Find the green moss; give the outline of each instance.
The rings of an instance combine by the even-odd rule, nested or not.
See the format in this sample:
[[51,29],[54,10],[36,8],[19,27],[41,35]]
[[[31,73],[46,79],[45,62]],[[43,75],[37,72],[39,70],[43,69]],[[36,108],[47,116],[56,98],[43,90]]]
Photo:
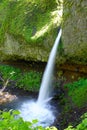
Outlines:
[[[53,18],[57,16],[52,16],[52,11],[56,11],[57,9],[57,5],[56,0],[50,2],[49,0],[42,0],[44,1],[34,0],[33,1],[31,0],[28,1],[24,0],[25,1],[20,0],[16,1],[6,0],[4,1],[2,1],[0,5],[0,10],[2,17],[0,19],[4,25],[1,26],[0,31],[0,32],[3,37],[2,36],[0,37],[0,41],[4,42],[3,41],[3,40],[5,32],[9,32],[7,33],[14,35],[18,40],[22,39],[22,41],[24,41],[30,44],[33,43],[38,43],[38,45],[41,41],[42,40],[43,42],[44,36],[47,36],[50,29],[53,25]],[[3,16],[4,14],[4,18]],[[57,26],[56,24],[55,26]],[[43,31],[44,29],[44,33]]]
[[3,43],[4,39],[4,34],[6,30],[7,25],[5,21],[6,21],[7,11],[7,6],[8,4],[6,0],[2,2],[1,0],[0,7],[0,44]]

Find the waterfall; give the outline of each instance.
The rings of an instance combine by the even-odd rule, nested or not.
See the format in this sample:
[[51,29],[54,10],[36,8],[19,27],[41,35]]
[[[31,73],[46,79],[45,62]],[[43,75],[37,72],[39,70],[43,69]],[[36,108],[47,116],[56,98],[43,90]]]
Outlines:
[[43,76],[41,85],[38,98],[37,101],[38,104],[42,104],[47,102],[51,99],[51,95],[52,87],[51,88],[52,81],[53,71],[55,60],[56,55],[57,51],[57,47],[58,47],[62,32],[62,30],[61,28],[56,39],[53,47],[49,56],[48,62],[44,73]]
[[35,125],[40,125],[44,127],[49,126],[54,123],[55,118],[54,111],[54,107],[51,106],[48,102],[51,98],[51,92],[52,88],[51,86],[52,82],[50,81],[52,81],[53,71],[55,60],[56,55],[57,51],[57,47],[59,44],[60,39],[62,31],[61,28],[56,39],[54,45],[50,54],[48,62],[43,76],[41,85],[39,95],[37,101],[32,100],[34,99],[27,101],[29,102],[24,102],[21,106],[20,113],[21,111],[21,115],[19,116],[23,117],[24,120],[28,121],[32,121],[33,119],[37,119],[39,122]]

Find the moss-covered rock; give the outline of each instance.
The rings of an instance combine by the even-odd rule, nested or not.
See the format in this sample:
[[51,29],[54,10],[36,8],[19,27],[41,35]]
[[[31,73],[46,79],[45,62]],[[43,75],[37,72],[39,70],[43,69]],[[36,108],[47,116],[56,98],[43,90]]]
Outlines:
[[[58,32],[57,31],[58,26],[61,24],[62,16],[62,1],[64,0],[52,0],[54,1],[46,0],[4,0],[0,1],[0,52],[1,60],[9,60],[9,59],[13,60],[20,59],[38,61],[47,61],[49,54],[56,37]],[[80,64],[87,64],[87,34],[86,28],[87,24],[86,20],[87,20],[86,4],[86,0],[73,0],[71,1],[69,0],[63,2],[63,34],[62,38],[63,44],[60,45],[59,50],[59,56],[57,56],[57,63],[63,63],[66,61],[73,63]]]
[[64,52],[67,60],[72,63],[73,62],[79,64],[87,64],[87,28],[86,30],[87,26],[87,2],[84,0],[66,0],[64,1],[63,14],[63,18],[64,22],[63,27],[63,42]]
[[59,5],[57,1],[56,0],[52,1],[48,0],[40,0],[42,1],[36,0],[4,0],[0,1],[0,55],[2,56],[1,60],[16,59],[34,60],[35,62],[36,60],[43,61],[47,61],[48,56],[51,48],[57,35],[57,28],[60,24],[61,18],[60,12],[61,12],[58,5]]

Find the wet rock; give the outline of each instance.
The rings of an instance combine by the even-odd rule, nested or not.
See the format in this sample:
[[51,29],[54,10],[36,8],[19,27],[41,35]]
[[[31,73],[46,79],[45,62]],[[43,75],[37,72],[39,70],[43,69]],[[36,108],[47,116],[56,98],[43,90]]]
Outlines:
[[11,95],[10,93],[6,92],[0,92],[0,104],[1,104],[5,103],[10,102],[17,99],[17,96],[15,95]]

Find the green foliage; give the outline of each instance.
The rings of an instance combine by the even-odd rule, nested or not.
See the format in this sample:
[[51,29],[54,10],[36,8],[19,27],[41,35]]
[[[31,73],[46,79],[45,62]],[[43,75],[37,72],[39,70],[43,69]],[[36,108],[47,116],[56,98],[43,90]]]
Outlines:
[[63,130],[87,130],[87,113],[86,113],[81,117],[82,119],[81,123],[78,124],[75,128],[72,126],[67,126],[69,127]]
[[70,96],[72,101],[76,106],[80,107],[84,106],[87,102],[87,79],[84,79],[82,78],[77,81],[69,84],[68,85],[67,83],[65,87],[68,88],[68,96]]
[[26,90],[35,91],[39,90],[41,79],[41,73],[33,71],[29,71],[31,72],[24,73],[20,78],[17,83],[17,86],[20,88],[22,88]]
[[0,130],[58,130],[54,127],[50,127],[44,128],[41,126],[35,126],[35,124],[39,121],[35,120],[34,120],[31,122],[24,121],[21,117],[19,117],[17,116],[21,113],[18,111],[13,111],[11,110],[7,112],[3,111],[5,112],[0,111]]
[[5,65],[0,65],[0,72],[2,76],[3,79],[6,80],[8,79],[12,72],[15,72],[13,76],[12,74],[11,80],[14,81],[15,81],[16,85],[16,87],[21,88],[23,88],[25,90],[34,91],[38,91],[40,86],[41,78],[41,76],[42,74],[38,72],[33,71],[27,72],[22,72],[20,69],[12,67],[13,66]]
[[[41,126],[37,126],[35,125],[39,122],[36,120],[32,120],[32,122],[24,121],[23,118],[22,118],[19,116],[20,112],[16,110],[15,111],[11,110],[7,112],[5,111],[0,111],[0,130],[57,130],[57,128],[55,127],[48,127],[44,128]],[[87,126],[87,113],[83,113],[85,114],[81,116],[82,120],[76,127],[71,126],[67,126],[69,127],[63,130],[86,130]]]
[[5,65],[0,65],[0,72],[2,75],[3,79],[8,79],[11,73],[14,72],[15,72],[13,76],[11,78],[12,80],[16,80],[19,76],[20,78],[20,71],[21,73],[20,69],[12,67],[13,66]]

